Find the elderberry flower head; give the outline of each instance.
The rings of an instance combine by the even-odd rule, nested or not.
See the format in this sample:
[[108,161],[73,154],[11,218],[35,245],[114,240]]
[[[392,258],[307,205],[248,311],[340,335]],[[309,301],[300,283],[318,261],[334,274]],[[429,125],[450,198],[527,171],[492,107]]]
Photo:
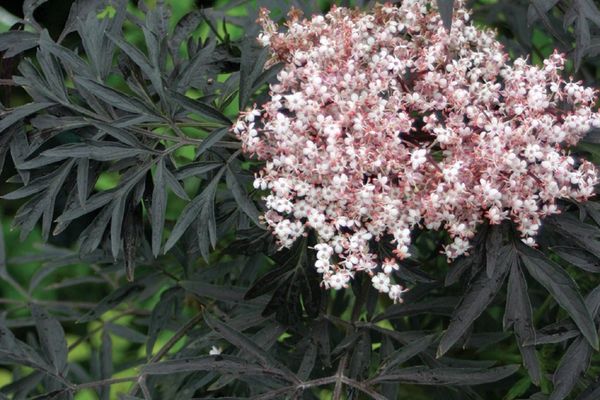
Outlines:
[[[594,109],[596,91],[561,77],[566,58],[556,52],[540,67],[531,65],[523,57],[512,62],[492,32],[474,27],[462,1],[457,1],[452,29],[446,31],[433,1],[405,0],[399,5],[377,5],[371,13],[335,7],[326,15],[303,20],[297,11],[292,12],[283,33],[263,9],[260,19],[263,29],[259,40],[272,51],[272,61],[285,64],[278,76],[278,83],[270,86],[271,101],[242,114],[234,129],[243,144],[243,150],[267,162],[254,185],[269,190],[265,220],[282,246],[289,246],[310,228],[318,234],[316,267],[326,288],[346,288],[357,271],[369,274],[374,287],[398,303],[404,290],[392,277],[402,259],[410,256],[411,232],[417,227],[446,230],[453,241],[443,250],[450,260],[466,253],[477,226],[483,222],[498,224],[507,219],[515,222],[524,242],[533,246],[543,217],[558,213],[557,200],[567,198],[582,201],[591,196],[598,180],[596,168],[588,161],[576,162],[565,147],[576,143],[591,127],[600,126],[600,116]],[[395,259],[381,259],[372,251],[373,243],[384,240],[393,246]]]

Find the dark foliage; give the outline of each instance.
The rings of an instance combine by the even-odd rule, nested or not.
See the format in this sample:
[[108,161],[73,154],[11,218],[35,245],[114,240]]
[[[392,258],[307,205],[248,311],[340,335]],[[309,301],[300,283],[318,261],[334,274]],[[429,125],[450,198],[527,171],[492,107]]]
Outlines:
[[[10,218],[24,239],[33,231],[49,242],[32,255],[7,259],[4,242],[0,239],[0,276],[19,298],[2,299],[8,306],[0,315],[0,363],[12,369],[13,382],[0,389],[0,398],[68,399],[90,388],[102,399],[110,398],[112,385],[127,383],[129,387],[111,392],[114,399],[254,398],[493,399],[599,399],[598,338],[600,308],[600,203],[564,204],[564,214],[545,221],[538,251],[522,245],[509,223],[498,227],[481,226],[473,252],[449,266],[437,252],[445,237],[437,232],[420,232],[415,239],[415,258],[404,263],[397,276],[411,287],[404,304],[391,305],[359,277],[347,292],[324,293],[314,268],[313,237],[280,251],[260,222],[261,197],[249,184],[259,164],[243,155],[229,129],[239,110],[264,98],[266,83],[274,81],[279,66],[264,70],[267,52],[254,46],[256,7],[241,0],[194,10],[171,25],[170,9],[160,2],[150,10],[142,1],[128,11],[126,1],[75,1],[62,32],[52,35],[35,20],[35,10],[44,0],[25,0],[23,23],[0,35],[2,90],[26,90],[28,103],[16,106],[6,95],[0,108],[0,169],[14,190],[3,190],[3,200],[17,200],[20,207]],[[533,62],[557,48],[573,53],[574,73],[590,82],[599,74],[594,57],[600,54],[600,13],[592,0],[535,0],[474,3],[477,20],[496,28],[512,54],[531,54]],[[316,2],[264,0],[256,2],[282,14],[293,4],[308,14],[325,11]],[[577,151],[596,161],[600,158],[598,132],[591,132]],[[14,278],[11,271],[31,262],[40,265],[25,284]],[[451,29],[452,1],[438,0],[447,28]],[[121,359],[113,354],[117,340],[126,341]],[[85,345],[92,350],[83,360],[72,355]],[[544,49],[531,37],[546,31]],[[248,15],[229,12],[242,4]],[[221,354],[208,355],[212,346],[224,348]],[[243,37],[227,32],[242,27]],[[205,27],[209,34],[198,35],[198,26]],[[58,293],[52,301],[46,293]]]

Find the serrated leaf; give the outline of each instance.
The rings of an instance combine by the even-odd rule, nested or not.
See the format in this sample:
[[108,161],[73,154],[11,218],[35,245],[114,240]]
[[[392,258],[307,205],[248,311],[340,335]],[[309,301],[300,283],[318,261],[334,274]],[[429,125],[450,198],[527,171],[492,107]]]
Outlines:
[[77,286],[84,284],[101,284],[106,283],[104,279],[91,276],[82,276],[80,277],[63,279],[55,283],[49,284],[44,287],[44,291],[49,291]]
[[34,390],[46,376],[46,373],[36,370],[28,374],[21,378],[15,379],[9,384],[4,386],[2,389],[2,393],[14,393],[14,396],[26,396]]
[[116,260],[122,248],[122,230],[123,220],[127,204],[128,194],[123,194],[113,200],[112,204],[113,203],[111,219],[111,226],[110,230],[111,236],[111,252],[114,260]]
[[575,28],[576,44],[574,52],[574,58],[575,62],[574,65],[575,71],[578,71],[581,65],[582,60],[585,54],[584,52],[589,46],[591,42],[591,33],[589,24],[586,17],[581,15],[576,19]]
[[373,322],[377,322],[388,319],[393,319],[422,314],[445,315],[451,315],[456,308],[458,301],[458,297],[441,297],[439,298],[432,298],[416,303],[408,303],[396,304],[388,307],[384,313],[377,316],[373,319]]
[[437,334],[433,334],[411,341],[399,349],[391,353],[382,363],[380,367],[381,374],[385,374],[397,366],[400,365],[423,352],[434,343],[438,336]]
[[11,58],[25,51],[37,46],[38,42],[38,34],[32,32],[24,31],[11,30],[9,31],[0,33],[0,52],[5,52],[3,55],[4,58]]
[[152,252],[155,258],[157,257],[160,252],[164,227],[166,207],[167,207],[167,196],[165,180],[165,165],[164,158],[161,158],[157,164],[156,170],[153,178],[154,184],[152,195],[152,201],[150,211],[151,218],[152,236],[151,242],[152,246]]
[[47,31],[43,31],[41,35],[40,34],[39,44],[41,48],[45,49],[56,57],[62,64],[67,71],[75,72],[78,76],[82,76],[88,79],[93,79],[94,76],[90,69],[89,65],[79,56],[71,50],[64,47],[54,42],[50,37]]
[[58,174],[59,170],[57,169],[49,174],[39,177],[31,181],[27,184],[12,192],[10,192],[0,197],[7,200],[12,200],[25,198],[31,196],[35,194],[43,191],[49,186],[52,181]]
[[77,31],[81,40],[86,56],[91,67],[95,78],[100,81],[104,81],[110,72],[114,50],[114,45],[107,37],[111,31],[110,27],[117,25],[122,21],[121,14],[112,18],[99,18],[95,12],[91,12],[77,20]]
[[314,368],[315,364],[317,360],[318,351],[318,347],[316,343],[311,340],[309,340],[305,350],[303,352],[302,360],[299,366],[296,374],[300,380],[308,380]]
[[192,10],[181,18],[177,23],[175,27],[172,35],[169,40],[169,44],[172,48],[175,53],[183,41],[188,38],[191,33],[197,29],[202,19],[201,11],[197,10]]
[[503,239],[501,227],[496,225],[491,225],[488,229],[485,246],[486,258],[486,271],[488,278],[492,278],[496,265],[502,261],[498,259],[500,254],[500,250],[502,246],[502,239]]
[[56,199],[74,164],[73,159],[62,164],[52,175],[52,179],[45,191],[41,192],[30,200],[18,210],[14,217],[13,225],[20,227],[21,231],[20,237],[23,241],[33,229],[39,218],[43,216],[42,221],[42,237],[44,241],[48,239],[51,224],[55,206]]
[[600,230],[597,226],[590,224],[581,221],[571,213],[564,213],[560,215],[547,218],[545,222],[550,229],[565,238],[571,243],[593,254],[600,254]]
[[[9,142],[9,151],[14,164],[17,167],[24,162],[25,158],[29,155],[29,145],[26,132],[22,124],[16,124],[9,128],[9,134],[12,134],[12,138]],[[23,184],[28,184],[31,176],[30,172],[16,169]]]
[[443,285],[447,287],[457,283],[464,274],[468,271],[474,268],[477,268],[483,264],[484,251],[482,251],[482,246],[474,246],[474,248],[469,255],[462,256],[454,262],[452,264],[446,275]]
[[64,373],[67,366],[68,349],[64,331],[60,323],[49,315],[45,310],[38,305],[33,304],[30,306],[32,315],[35,321],[36,327],[41,347],[48,361],[54,368],[56,374],[60,375]]
[[581,8],[581,14],[585,15],[586,18],[593,22],[596,26],[600,27],[600,11],[596,5],[593,0],[578,0],[578,3]]
[[164,179],[167,185],[173,192],[176,195],[183,200],[190,201],[190,199],[186,192],[184,188],[179,181],[175,176],[169,169],[165,167],[164,172]]
[[546,13],[552,9],[560,0],[531,0],[531,4],[528,9],[528,24],[530,26],[538,20],[538,19],[543,18],[547,19]]
[[262,72],[256,79],[253,84],[252,91],[257,91],[263,84],[268,83],[274,80],[277,76],[280,71],[284,68],[285,64],[283,63],[277,63]]
[[263,71],[263,68],[268,56],[268,48],[257,48],[252,38],[247,38],[243,41],[240,69],[239,107],[240,110],[245,110],[247,106],[252,93],[256,79],[260,76]]
[[59,43],[63,41],[66,36],[70,33],[75,31],[77,24],[78,20],[84,19],[90,12],[94,11],[96,6],[98,2],[95,0],[80,0],[72,3],[69,13],[63,29],[58,40]]
[[245,189],[239,180],[237,175],[233,172],[230,166],[227,166],[226,179],[227,186],[231,191],[239,207],[257,226],[263,226],[259,219],[259,212],[254,203],[249,197]]
[[125,158],[133,157],[149,153],[144,149],[138,149],[115,142],[90,142],[88,143],[75,143],[62,145],[42,152],[42,155],[49,157],[62,158],[85,158],[100,161],[108,161],[119,160]]
[[593,318],[599,317],[600,311],[600,285],[595,287],[592,291],[587,294],[585,298],[585,303]]
[[[590,40],[590,41],[587,47],[584,51],[585,55],[589,57],[594,57],[599,55],[600,53],[600,38],[596,37],[595,37]],[[600,141],[597,137],[597,133],[596,133],[593,138],[588,138],[584,141],[587,141],[591,143],[600,143]],[[595,132],[599,132],[599,130],[595,128]]]
[[79,323],[84,323],[92,321],[98,318],[106,312],[114,308],[126,300],[141,292],[146,287],[140,283],[130,283],[120,287],[104,298],[91,310],[76,321]]
[[[380,351],[380,360],[384,360],[389,359],[391,355],[395,350],[394,346],[394,342],[387,334],[382,336]],[[398,397],[399,389],[399,385],[392,383],[384,383],[380,385],[382,394],[387,398],[391,398],[394,399]]]
[[25,19],[25,20],[29,22],[34,21],[33,15],[35,10],[41,5],[47,2],[49,0],[24,0],[23,3],[23,12]]
[[548,400],[562,400],[566,398],[575,386],[579,377],[587,370],[592,356],[593,350],[585,338],[580,336],[573,341],[564,354],[553,376],[554,389]]
[[246,300],[250,300],[264,294],[268,293],[276,287],[283,281],[290,276],[293,272],[287,264],[280,267],[272,269],[266,273],[254,282],[251,288],[249,288],[244,297]]
[[420,366],[407,368],[396,370],[392,373],[379,376],[370,381],[374,383],[388,382],[403,383],[422,385],[446,385],[467,386],[496,382],[506,378],[513,374],[519,369],[519,365],[509,365],[487,369],[461,368],[431,368]]
[[112,201],[115,197],[128,193],[141,179],[145,178],[154,161],[149,159],[144,165],[140,166],[124,176],[122,181],[117,188],[105,191],[98,192],[89,197],[85,208],[80,207],[76,202],[69,205],[65,210],[62,215],[57,218],[58,225],[55,234],[65,229],[71,221],[104,206]]
[[[100,350],[99,354],[100,376],[101,379],[110,379],[113,374],[113,366],[112,357],[113,353],[112,346],[112,340],[107,330],[105,328],[102,333]],[[101,400],[109,400],[110,396],[110,386],[105,386],[101,386],[99,391]]]
[[580,332],[575,325],[569,320],[564,320],[549,325],[537,330],[535,336],[527,340],[525,340],[523,344],[527,346],[534,345],[550,344],[561,343],[580,335]]
[[240,287],[233,287],[211,284],[199,281],[181,281],[180,286],[190,292],[195,294],[200,297],[205,297],[221,301],[230,302],[239,302],[244,300],[245,289]]
[[82,207],[84,206],[87,199],[89,188],[89,158],[83,158],[78,161],[77,170],[77,185],[78,199]]
[[[37,130],[49,130],[66,131],[88,125],[88,122],[84,118],[69,116],[57,116],[49,114],[41,114],[31,118],[31,123]],[[34,141],[38,141],[39,144],[43,143],[43,139],[39,139],[34,136],[33,135]],[[36,133],[42,135],[41,131]],[[35,136],[36,132],[32,132]]]
[[29,116],[33,114],[49,107],[55,104],[50,102],[35,102],[33,103],[29,103],[11,110],[5,113],[4,112],[0,113],[1,116],[0,121],[0,133],[2,132],[15,123],[24,119]]
[[[216,41],[209,37],[204,44],[199,50],[194,47],[188,47],[189,61],[183,64],[181,71],[177,76],[175,85],[176,91],[182,93],[186,90],[199,79],[205,79],[206,75],[205,71],[211,67],[211,64],[215,62],[217,57],[214,55],[216,47]],[[193,38],[190,38],[187,44],[194,43]]]
[[229,132],[228,128],[222,128],[213,131],[204,139],[196,151],[195,159],[197,159],[205,152],[213,146],[225,136]]
[[148,327],[148,339],[146,343],[146,353],[149,358],[152,354],[152,351],[157,339],[159,332],[165,328],[168,325],[169,321],[176,319],[181,309],[181,304],[183,300],[184,291],[179,287],[174,287],[166,290],[160,295],[160,300],[153,309],[150,316],[150,321]]
[[109,332],[121,337],[132,343],[146,343],[146,336],[143,334],[131,328],[124,325],[120,325],[111,323],[105,323],[105,327]]
[[62,103],[67,102],[67,90],[64,82],[65,78],[58,62],[45,48],[39,48],[37,52],[37,60],[40,65],[40,68],[44,76],[50,92],[54,95],[53,99],[60,101]]
[[197,100],[192,99],[186,96],[171,90],[170,95],[174,101],[189,112],[200,115],[201,116],[221,123],[229,127],[232,123],[230,119],[221,112],[215,108],[209,105]]
[[588,341],[595,349],[598,349],[598,334],[592,317],[583,300],[573,279],[559,266],[547,258],[541,253],[530,248],[525,245],[520,245],[519,251],[521,260],[531,276],[549,291],[552,296],[562,308],[566,310],[577,326]]
[[19,162],[17,166],[20,172],[23,172],[31,170],[40,169],[41,167],[45,167],[51,164],[56,163],[65,159],[62,157],[48,157],[40,155],[40,156],[30,160],[22,162]]
[[504,246],[500,252],[500,258],[496,266],[492,277],[488,279],[486,271],[482,271],[471,285],[458,306],[452,315],[450,323],[447,329],[441,338],[438,349],[437,356],[439,357],[446,353],[463,335],[472,324],[483,312],[492,301],[504,282],[505,276],[515,259],[515,255],[512,246]]
[[454,0],[437,0],[437,4],[444,26],[449,32],[452,26]]
[[143,144],[132,134],[125,129],[123,129],[115,125],[105,123],[97,121],[90,121],[90,123],[101,131],[106,132],[110,136],[116,139],[125,144],[137,149],[147,149],[147,147]]
[[221,177],[225,169],[221,169],[203,191],[190,202],[183,210],[165,245],[165,252],[172,248],[194,221],[198,218],[206,225],[213,247],[216,243],[216,224],[214,214],[214,203],[217,187]]
[[372,344],[370,336],[368,332],[363,330],[357,341],[352,351],[348,371],[348,376],[355,379],[362,377],[370,365],[371,359]]
[[596,273],[600,273],[600,260],[591,253],[583,249],[565,246],[556,246],[551,249],[563,259],[576,267],[588,272]]
[[200,163],[196,163],[190,164],[182,168],[176,172],[175,177],[179,180],[183,180],[190,177],[201,177],[207,173],[215,169],[223,166],[223,163],[217,162],[210,162],[208,163],[202,162]]
[[79,85],[107,104],[122,110],[135,114],[144,114],[150,112],[142,102],[131,96],[125,94],[109,87],[86,78],[75,76],[74,79],[75,83]]
[[110,204],[102,208],[102,209],[85,229],[81,234],[79,239],[80,251],[81,254],[89,254],[98,248],[104,236],[104,233],[112,216],[114,204]]
[[0,319],[0,357],[3,361],[30,367],[40,371],[45,372],[57,378],[54,367],[50,366],[31,346],[17,339],[11,331],[7,328],[4,320]]
[[141,180],[134,189],[130,199],[127,203],[123,222],[122,235],[124,265],[127,279],[130,283],[134,281],[134,273],[141,242],[143,235],[143,216],[142,205],[140,204],[145,188],[146,180]]
[[125,54],[144,72],[151,82],[156,91],[164,98],[164,89],[160,71],[156,63],[153,66],[146,56],[137,48],[121,38],[109,33],[107,35],[113,43],[115,43],[122,51]]
[[533,383],[539,385],[541,381],[541,371],[540,364],[533,346],[524,343],[535,338],[535,330],[533,326],[532,310],[527,288],[527,283],[521,270],[515,262],[511,268],[508,282],[506,308],[503,320],[503,324],[505,330],[512,326],[515,332],[518,347],[523,359],[523,363],[529,374]]

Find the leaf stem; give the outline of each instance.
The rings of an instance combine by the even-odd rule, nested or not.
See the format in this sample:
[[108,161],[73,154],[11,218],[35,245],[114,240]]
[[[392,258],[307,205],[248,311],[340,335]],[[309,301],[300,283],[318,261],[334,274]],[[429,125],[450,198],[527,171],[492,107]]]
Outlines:
[[[187,136],[174,136],[164,135],[150,131],[145,129],[134,127],[129,128],[143,135],[156,139],[168,141],[175,142],[181,145],[190,145],[197,146],[203,143],[204,139],[197,139],[191,138]],[[228,148],[233,149],[238,149],[242,146],[239,142],[221,141],[217,141],[214,145],[218,147]]]
[[129,376],[131,377],[114,378],[106,379],[90,382],[75,385],[74,390],[79,391],[88,388],[92,388],[105,386],[109,386],[115,384],[126,382],[136,381],[138,378],[138,376]]

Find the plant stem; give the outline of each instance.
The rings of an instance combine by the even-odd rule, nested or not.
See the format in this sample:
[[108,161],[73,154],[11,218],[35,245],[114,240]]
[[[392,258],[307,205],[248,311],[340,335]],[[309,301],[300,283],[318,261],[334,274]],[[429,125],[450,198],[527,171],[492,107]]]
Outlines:
[[[203,143],[204,139],[197,139],[191,138],[187,136],[173,136],[165,135],[153,132],[145,129],[134,127],[129,128],[141,134],[155,139],[168,141],[175,142],[181,145],[190,145],[197,146]],[[228,148],[233,149],[238,149],[242,146],[239,142],[217,141],[214,145],[218,147]]]
[[[190,330],[201,321],[203,320],[203,315],[201,312],[189,321],[176,332],[167,342],[148,362],[145,366],[155,363],[159,361],[163,358],[174,345]],[[142,382],[145,378],[145,374],[143,374],[138,377],[137,381],[131,389],[129,393],[131,396],[135,396],[139,387],[140,387]]]
[[160,361],[175,344],[190,330],[201,321],[203,320],[203,314],[198,314],[177,331],[167,342],[150,360],[148,364],[156,363],[156,362]]
[[139,376],[130,376],[132,377],[113,378],[84,383],[76,385],[75,386],[74,390],[78,391],[84,389],[88,388],[92,388],[111,385],[125,382],[129,382],[137,380]]

